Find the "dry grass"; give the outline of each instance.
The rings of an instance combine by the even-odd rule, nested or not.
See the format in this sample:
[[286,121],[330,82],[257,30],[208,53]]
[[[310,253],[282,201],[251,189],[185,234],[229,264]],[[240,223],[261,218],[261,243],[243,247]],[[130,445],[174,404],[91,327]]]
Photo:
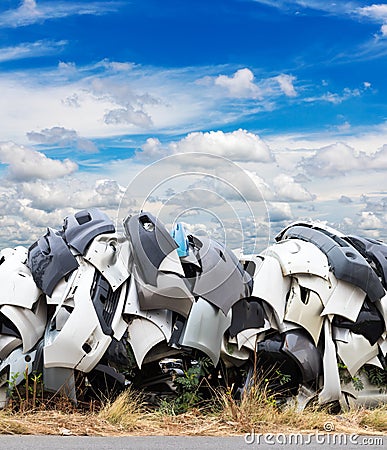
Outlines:
[[0,434],[45,434],[58,435],[62,434],[100,436],[129,435],[188,435],[227,436],[243,434],[252,430],[263,433],[300,433],[325,432],[324,424],[329,424],[335,432],[346,433],[387,435],[387,404],[373,410],[358,409],[339,415],[332,415],[325,411],[308,410],[301,413],[291,408],[278,409],[271,398],[267,396],[265,392],[252,390],[241,402],[236,402],[229,394],[222,392],[217,394],[211,409],[192,409],[186,413],[174,416],[163,414],[156,410],[147,410],[140,395],[129,390],[118,397],[115,402],[107,404],[98,411],[82,411],[67,406],[63,409],[32,409],[22,412],[14,412],[9,409],[0,412]]

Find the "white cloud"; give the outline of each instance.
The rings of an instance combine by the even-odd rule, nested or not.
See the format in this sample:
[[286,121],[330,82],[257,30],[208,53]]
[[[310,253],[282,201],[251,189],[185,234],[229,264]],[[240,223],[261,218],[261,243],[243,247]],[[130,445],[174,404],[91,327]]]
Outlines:
[[[337,93],[327,92],[320,96],[317,96],[304,98],[304,102],[308,102],[325,101],[334,104],[339,104],[351,98],[355,97],[359,97],[362,93],[360,89],[356,89],[344,88],[342,93]],[[364,89],[368,89],[367,85],[363,85]]]
[[204,153],[209,153],[231,159],[235,161],[242,161],[269,162],[273,161],[273,157],[267,144],[257,135],[244,130],[240,129],[235,131],[226,133],[222,131],[198,132],[189,133],[186,137],[179,141],[170,144],[169,147],[175,153],[197,152]]
[[341,142],[318,149],[311,157],[304,157],[300,164],[309,174],[318,177],[331,177],[345,174],[351,171],[378,170],[385,170],[387,167],[387,144],[383,145],[379,150],[369,156],[363,151],[358,152],[353,147]]
[[375,230],[383,228],[383,224],[381,220],[372,212],[368,211],[365,211],[361,213],[360,223],[359,221],[358,227],[362,230]]
[[281,174],[273,179],[273,185],[280,200],[300,202],[314,200],[312,194],[300,184],[295,181],[293,177],[285,174]]
[[245,68],[237,70],[231,77],[224,75],[220,75],[214,80],[215,85],[220,86],[227,89],[231,96],[236,97],[260,98],[261,94],[260,90],[254,82],[254,75],[251,70]]
[[269,214],[270,222],[276,222],[289,221],[293,219],[293,215],[289,204],[285,202],[271,202],[268,204],[269,210]]
[[67,129],[63,127],[53,127],[44,129],[39,132],[33,131],[27,132],[27,136],[30,141],[39,144],[53,145],[60,146],[66,146],[73,145],[77,147],[78,149],[87,153],[94,153],[99,151],[95,144],[91,141],[80,137],[76,131]]
[[294,97],[298,95],[294,87],[293,82],[296,78],[293,76],[285,74],[281,74],[274,78],[278,81],[280,88],[286,96],[290,97]]
[[24,59],[27,58],[32,58],[50,55],[56,55],[63,50],[64,46],[67,45],[67,41],[64,40],[58,41],[40,40],[35,42],[29,43],[22,43],[16,46],[8,47],[4,47],[0,48],[0,62]]
[[0,14],[0,27],[6,27],[15,28],[43,22],[50,19],[56,19],[63,18],[74,15],[102,15],[107,13],[116,11],[123,2],[111,1],[100,2],[98,1],[90,2],[52,1],[49,2],[43,1],[38,2],[34,0],[23,0],[20,6],[15,9],[10,9]]
[[111,110],[104,115],[104,121],[107,125],[114,124],[126,124],[138,126],[142,128],[146,128],[150,127],[153,123],[151,118],[148,114],[143,111],[135,109],[132,105],[129,104],[122,108],[118,108]]
[[11,179],[18,180],[28,180],[37,178],[44,179],[51,179],[64,176],[75,172],[78,168],[76,163],[68,159],[61,161],[48,158],[43,153],[17,145],[11,142],[6,143],[0,143],[0,162],[8,166],[8,174]]
[[356,11],[359,15],[367,17],[376,21],[387,22],[387,4],[373,4],[373,5],[357,8]]
[[387,24],[383,24],[381,28],[381,34],[383,37],[387,37]]

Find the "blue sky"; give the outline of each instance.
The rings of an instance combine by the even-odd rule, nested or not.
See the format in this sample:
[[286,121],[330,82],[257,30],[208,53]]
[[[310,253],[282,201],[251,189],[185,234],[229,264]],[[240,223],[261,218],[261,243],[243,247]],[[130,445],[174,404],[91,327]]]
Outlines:
[[[193,231],[219,235],[221,227],[228,232],[228,242],[235,247],[255,235],[270,236],[295,219],[323,220],[343,231],[386,239],[387,197],[385,181],[387,166],[387,4],[369,1],[269,0],[158,1],[154,0],[113,1],[3,0],[0,4],[0,190],[0,245],[28,245],[44,232],[45,226],[60,227],[64,216],[80,208],[98,206],[115,217],[117,210],[133,211],[152,192],[146,206],[161,214],[169,226],[178,217]],[[148,166],[166,156],[169,167],[180,152],[187,156],[179,166],[183,172],[197,171],[195,176],[179,177],[179,183],[164,180],[156,191],[144,181],[142,192],[131,192],[139,173],[143,179],[152,180],[153,171],[169,173],[164,163]],[[259,191],[255,200],[251,186],[239,186],[246,200],[245,210],[255,210],[255,222],[243,228],[237,224],[249,222],[226,186],[238,184],[246,176]],[[201,160],[191,164],[190,152],[211,153],[236,164],[234,174],[222,159],[205,160],[206,177],[199,168]],[[215,177],[224,162],[227,175],[222,181]],[[262,196],[270,220],[262,212]],[[218,205],[212,195],[223,200]],[[197,188],[205,186],[205,194]]]

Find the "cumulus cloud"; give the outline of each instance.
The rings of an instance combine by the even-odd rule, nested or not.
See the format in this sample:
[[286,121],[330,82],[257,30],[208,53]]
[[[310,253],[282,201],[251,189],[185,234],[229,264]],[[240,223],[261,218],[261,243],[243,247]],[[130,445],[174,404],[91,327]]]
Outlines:
[[363,230],[375,230],[379,229],[383,227],[382,221],[372,212],[368,211],[363,211],[361,214],[360,223],[359,221],[358,227]]
[[43,179],[51,179],[65,176],[74,172],[78,169],[77,164],[69,159],[66,159],[62,161],[49,158],[42,153],[11,142],[6,143],[0,143],[0,162],[8,166],[8,175],[11,179],[18,180],[29,180],[38,178]]
[[280,200],[300,202],[314,200],[312,194],[300,184],[295,181],[293,177],[285,174],[281,174],[273,179],[273,185]]
[[33,131],[27,132],[27,136],[30,141],[36,143],[41,144],[61,146],[65,146],[74,145],[80,150],[90,153],[98,152],[98,149],[95,144],[91,141],[80,137],[75,130],[68,129],[61,127],[55,126],[57,127],[48,128],[44,129],[39,132]]
[[257,135],[241,129],[235,131],[226,133],[222,131],[198,132],[189,133],[186,137],[179,141],[171,143],[168,147],[175,153],[197,152],[204,153],[209,153],[231,159],[235,161],[244,161],[267,162],[273,161],[273,156],[268,145]]
[[261,94],[260,90],[254,82],[254,75],[250,69],[244,68],[238,70],[230,77],[223,75],[219,75],[215,80],[215,85],[220,86],[227,89],[230,95],[235,97],[239,97],[260,98]]
[[269,206],[269,214],[270,222],[281,222],[293,219],[293,215],[289,204],[285,202],[270,202],[268,206]]
[[379,150],[372,155],[368,155],[363,152],[358,152],[352,147],[344,143],[336,143],[316,150],[315,154],[310,157],[304,157],[300,164],[308,173],[317,177],[331,177],[345,174],[354,170],[364,170],[368,169],[377,170],[383,170],[387,168],[387,145],[382,146]]
[[367,17],[373,20],[378,21],[387,22],[387,4],[373,4],[373,5],[357,8],[356,11],[359,15]]
[[131,105],[127,105],[124,107],[111,110],[104,115],[104,121],[107,125],[126,124],[133,125],[141,127],[146,128],[150,127],[153,123],[150,115],[141,110],[137,110]]

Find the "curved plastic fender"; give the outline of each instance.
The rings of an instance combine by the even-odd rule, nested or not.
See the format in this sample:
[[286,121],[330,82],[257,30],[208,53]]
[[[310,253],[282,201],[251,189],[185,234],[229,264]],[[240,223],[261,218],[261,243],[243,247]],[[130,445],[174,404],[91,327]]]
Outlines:
[[114,232],[115,228],[113,223],[108,216],[97,208],[88,208],[90,209],[80,211],[72,215],[65,218],[63,227],[64,237],[67,243],[82,255],[84,255],[86,248],[91,241],[97,236],[104,233]]
[[71,289],[74,280],[77,274],[77,271],[73,271],[69,277],[65,277],[60,280],[56,285],[52,292],[51,296],[46,296],[46,301],[48,305],[57,305],[63,303],[66,298],[67,298],[69,290]]
[[170,340],[172,332],[172,311],[165,309],[146,311],[141,310],[138,298],[138,296],[133,276],[127,283],[129,283],[128,293],[126,301],[124,308],[123,313],[128,315],[132,315],[145,318],[157,326],[163,333],[167,342]]
[[286,332],[284,335],[281,351],[287,355],[295,361],[301,371],[304,383],[317,381],[321,371],[322,365],[321,356],[316,346],[311,342],[309,337],[305,335],[305,331],[296,329]]
[[21,246],[12,249],[10,248],[3,249],[0,253],[0,284],[1,288],[0,295],[0,305],[12,305],[31,309],[33,305],[38,299],[41,293],[34,281],[30,270],[25,263],[27,259],[27,249]]
[[165,339],[163,332],[153,323],[146,319],[141,317],[136,317],[128,324],[128,341],[132,348],[138,367],[141,368],[143,361],[148,352],[156,345]]
[[254,276],[254,282],[252,294],[255,297],[265,300],[271,307],[274,310],[278,323],[282,322],[285,315],[286,297],[290,287],[291,278],[283,276],[280,264],[278,260],[272,256],[268,255],[264,256],[258,256],[254,257],[253,261],[256,260],[256,270]]
[[343,238],[345,237],[345,235],[339,231],[332,228],[325,224],[325,223],[317,221],[308,221],[310,222],[302,221],[295,221],[282,230],[280,232],[275,238],[276,241],[282,240],[284,235],[291,228],[298,226],[302,226],[308,228],[313,228],[315,229],[324,231],[329,233],[329,234],[337,236]]
[[240,349],[235,344],[228,341],[224,335],[221,344],[220,357],[229,367],[234,366],[238,367],[242,365],[249,359],[250,353],[246,348]]
[[17,347],[22,345],[22,340],[13,336],[9,336],[0,334],[0,361],[4,359]]
[[332,273],[329,273],[329,277],[328,280],[311,274],[297,274],[292,277],[297,279],[300,286],[304,288],[308,289],[317,293],[320,299],[325,307],[333,291],[337,284],[337,280]]
[[364,336],[350,332],[348,337],[349,337],[348,343],[337,341],[336,343],[337,349],[337,353],[347,368],[352,377],[354,376],[361,367],[376,356],[378,355],[378,344],[371,345],[367,339]]
[[324,385],[322,390],[319,395],[319,404],[323,404],[340,399],[341,395],[341,385],[337,362],[336,351],[335,345],[332,338],[332,327],[328,318],[324,318],[324,344],[323,367],[323,373]]
[[372,302],[379,299],[385,295],[385,291],[381,282],[375,271],[371,267],[365,258],[360,254],[358,250],[343,239],[320,230],[301,226],[295,226],[287,230],[283,236],[285,240],[300,239],[312,243],[326,255],[330,266],[336,278],[350,283],[362,289],[366,292]]
[[146,284],[139,276],[135,266],[134,268],[133,275],[136,281],[136,287],[138,295],[140,307],[143,310],[168,309],[176,312],[187,318],[195,298],[188,289],[183,279],[174,273],[169,273],[159,272],[159,273],[156,279],[156,285]]
[[199,237],[192,236],[195,247],[195,251],[200,261],[202,270],[197,273],[193,290],[193,294],[204,299],[220,309],[227,315],[232,306],[239,300],[251,296],[251,276],[245,271],[233,252],[214,240],[204,237]]
[[107,234],[101,234],[95,237],[88,248],[84,258],[94,266],[107,280],[114,291],[126,281],[130,275],[129,267],[130,249],[130,243],[124,236],[120,236],[116,233],[111,233]]
[[358,316],[366,296],[365,292],[358,287],[350,283],[341,280],[337,280],[337,283],[324,309],[321,313],[321,316],[331,315],[332,314],[341,316],[355,322]]
[[162,222],[151,214],[143,211],[142,213],[127,217],[124,221],[124,226],[125,234],[131,240],[134,260],[140,274],[145,283],[155,286],[160,265],[168,254],[177,249],[178,245],[170,235]]
[[304,328],[311,336],[316,346],[318,342],[323,324],[323,319],[320,315],[323,309],[323,305],[318,295],[313,291],[308,290],[302,295],[300,286],[297,280],[293,278],[290,293],[286,307],[285,318],[286,320],[297,324]]
[[101,326],[90,295],[91,287],[93,283],[95,271],[94,267],[86,261],[79,260],[80,264],[78,271],[68,295],[73,298],[74,304],[74,309],[61,330],[51,333],[49,326],[47,329],[43,351],[45,367],[60,367],[75,368],[81,371],[86,372],[90,371],[100,360],[111,342],[112,337],[103,333]]
[[329,266],[327,258],[323,252],[318,248],[314,244],[297,239],[290,239],[288,240],[280,241],[268,248],[265,252],[266,254],[276,258],[279,262],[284,276],[301,273],[312,274],[328,280],[329,274]]
[[169,272],[177,274],[183,277],[185,277],[185,273],[177,251],[178,250],[174,250],[168,254],[161,262],[159,267],[159,271],[165,272]]
[[42,295],[38,301],[35,312],[29,309],[16,306],[4,305],[0,308],[0,312],[10,320],[16,327],[20,333],[23,344],[23,352],[25,353],[33,348],[34,346],[43,335],[45,329],[47,318],[47,309],[44,296]]
[[199,298],[193,305],[190,313],[184,327],[180,341],[180,345],[184,347],[191,347],[202,351],[208,355],[216,367],[219,360],[220,351],[223,335],[231,324],[231,309],[226,317],[223,312],[202,298]]
[[253,351],[255,348],[257,343],[264,339],[265,335],[265,331],[271,329],[271,325],[269,321],[265,318],[265,323],[263,327],[255,329],[253,328],[244,330],[237,334],[236,336],[238,348],[241,349],[243,346]]
[[65,241],[62,238],[55,230],[48,228],[46,234],[28,248],[28,265],[31,271],[34,280],[36,284],[46,295],[51,296],[54,289],[60,279],[77,269],[78,265],[76,258],[71,252]]

